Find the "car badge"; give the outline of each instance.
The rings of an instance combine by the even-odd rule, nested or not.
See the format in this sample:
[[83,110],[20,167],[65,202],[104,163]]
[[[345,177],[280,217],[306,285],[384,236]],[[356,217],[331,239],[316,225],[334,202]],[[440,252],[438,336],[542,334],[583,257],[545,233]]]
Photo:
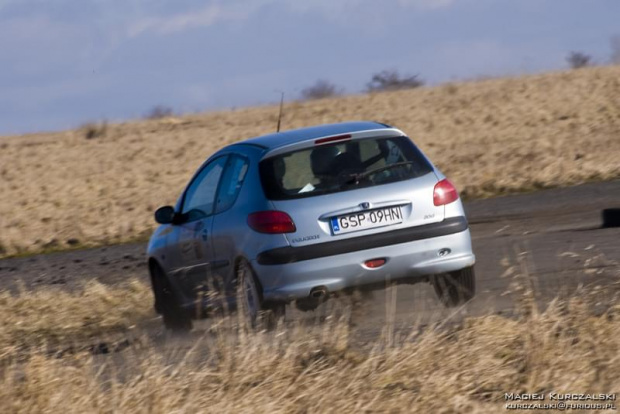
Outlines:
[[369,209],[370,207],[370,203],[368,202],[363,202],[358,205],[363,209]]

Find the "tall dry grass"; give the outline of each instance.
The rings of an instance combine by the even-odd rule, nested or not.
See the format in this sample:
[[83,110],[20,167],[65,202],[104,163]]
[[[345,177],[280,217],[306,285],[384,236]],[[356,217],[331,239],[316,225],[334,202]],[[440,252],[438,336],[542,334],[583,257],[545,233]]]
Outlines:
[[[119,352],[105,356],[84,352],[52,354],[31,348],[11,353],[16,344],[30,343],[37,344],[58,340],[55,329],[90,341],[92,332],[107,333],[111,327],[129,329],[137,323],[143,329],[148,313],[142,300],[149,288],[135,281],[130,289],[99,286],[86,288],[85,292],[63,293],[61,299],[40,291],[34,304],[30,294],[4,296],[0,305],[0,349],[5,356],[0,365],[0,413],[45,412],[49,413],[120,412],[168,413],[201,412],[300,412],[423,412],[446,413],[475,412],[494,413],[504,411],[504,393],[543,393],[547,392],[614,393],[620,389],[620,306],[612,306],[603,315],[593,316],[590,304],[598,298],[585,292],[566,301],[555,301],[543,312],[526,294],[520,318],[484,316],[465,319],[459,326],[432,326],[422,331],[413,325],[410,336],[383,337],[368,351],[352,345],[346,311],[318,326],[281,326],[274,332],[249,333],[235,328],[234,319],[215,325],[201,337],[170,338],[170,342],[154,339],[153,333],[145,330],[141,340]],[[136,313],[130,316],[123,309],[115,310],[122,292],[126,292]],[[13,328],[17,321],[24,327],[20,330]],[[78,326],[88,316],[89,323]]]
[[[620,177],[620,171],[620,67],[612,66],[513,78],[478,81],[403,91],[343,97],[285,105],[283,128],[288,129],[323,123],[365,119],[393,124],[408,133],[460,189],[465,197],[480,197]],[[192,173],[206,157],[222,146],[242,139],[275,131],[278,107],[267,106],[229,111],[117,124],[91,124],[73,131],[0,138],[0,255],[62,247],[124,241],[147,234],[153,227],[152,212],[160,205],[173,203]]]
[[68,346],[90,346],[99,338],[121,334],[125,335],[130,331],[144,325],[145,321],[154,317],[152,309],[152,294],[144,283],[135,280],[130,282],[110,287],[94,281],[88,282],[75,292],[71,292],[53,287],[31,290],[23,289],[16,295],[8,291],[0,291],[0,359],[35,349],[46,349],[50,353]]

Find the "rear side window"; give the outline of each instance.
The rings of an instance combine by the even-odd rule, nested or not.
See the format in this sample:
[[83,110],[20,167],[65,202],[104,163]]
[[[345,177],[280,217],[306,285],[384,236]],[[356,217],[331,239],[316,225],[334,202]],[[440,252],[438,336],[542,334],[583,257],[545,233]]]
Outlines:
[[268,198],[274,200],[296,199],[401,181],[418,177],[431,172],[432,168],[421,153],[407,137],[397,137],[354,140],[343,143],[318,146],[276,156],[262,161],[259,166],[262,185]]
[[230,156],[218,191],[217,200],[216,213],[219,213],[228,209],[234,204],[244,181],[248,168],[248,162],[245,158],[235,155],[234,156]]

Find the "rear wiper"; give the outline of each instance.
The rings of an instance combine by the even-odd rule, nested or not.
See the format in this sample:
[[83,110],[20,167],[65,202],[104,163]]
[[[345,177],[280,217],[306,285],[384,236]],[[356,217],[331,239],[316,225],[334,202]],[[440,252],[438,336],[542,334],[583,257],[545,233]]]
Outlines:
[[349,179],[343,183],[348,184],[358,183],[362,179],[369,176],[379,172],[397,167],[413,164],[416,162],[412,161],[405,161],[403,162],[399,162],[384,166],[375,168],[371,170],[360,173],[351,174]]

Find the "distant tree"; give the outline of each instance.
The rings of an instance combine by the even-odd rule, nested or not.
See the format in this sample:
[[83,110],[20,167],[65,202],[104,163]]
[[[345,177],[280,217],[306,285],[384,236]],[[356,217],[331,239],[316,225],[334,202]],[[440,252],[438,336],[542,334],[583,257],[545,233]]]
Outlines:
[[616,64],[620,64],[620,35],[614,35],[610,40],[611,47],[612,51],[611,56],[611,62]]
[[573,51],[569,53],[566,59],[571,69],[577,69],[585,67],[590,66],[591,62],[591,56],[581,52]]
[[174,115],[172,108],[166,106],[160,105],[156,105],[158,106],[154,106],[146,115],[145,118],[150,119],[160,119],[172,116]]
[[306,88],[301,91],[301,95],[302,99],[307,100],[321,99],[330,97],[342,94],[343,90],[327,80],[320,79],[315,82],[315,84]]
[[367,91],[369,92],[390,91],[415,88],[422,86],[425,83],[416,75],[410,75],[402,76],[395,70],[385,70],[373,75],[371,80],[367,85]]
[[90,122],[83,124],[80,128],[84,135],[85,139],[93,139],[103,137],[106,135],[108,127],[107,125],[107,121],[103,120],[105,121],[99,122]]

